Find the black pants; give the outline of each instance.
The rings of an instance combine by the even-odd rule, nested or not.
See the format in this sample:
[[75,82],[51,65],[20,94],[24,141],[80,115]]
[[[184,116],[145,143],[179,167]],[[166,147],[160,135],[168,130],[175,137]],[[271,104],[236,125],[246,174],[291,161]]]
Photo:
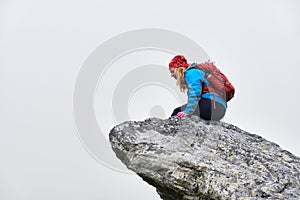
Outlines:
[[[219,120],[223,118],[225,114],[226,110],[223,105],[217,102],[215,102],[209,99],[202,98],[199,102],[197,108],[193,114],[199,115],[202,118],[206,120]],[[186,106],[186,104],[182,106],[175,109],[174,110],[171,116],[175,116],[178,112],[180,112],[184,110]]]

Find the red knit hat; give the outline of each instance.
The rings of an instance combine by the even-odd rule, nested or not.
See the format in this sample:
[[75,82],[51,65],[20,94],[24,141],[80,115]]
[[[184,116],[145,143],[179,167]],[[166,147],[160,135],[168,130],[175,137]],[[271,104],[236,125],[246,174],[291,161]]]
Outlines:
[[188,64],[186,58],[182,55],[178,55],[174,57],[169,64],[169,68],[173,68],[184,67],[188,67]]

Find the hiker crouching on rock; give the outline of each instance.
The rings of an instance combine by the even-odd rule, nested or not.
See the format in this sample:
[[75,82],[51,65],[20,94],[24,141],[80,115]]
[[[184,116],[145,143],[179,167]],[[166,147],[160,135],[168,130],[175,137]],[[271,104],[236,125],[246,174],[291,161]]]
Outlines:
[[219,120],[223,118],[225,114],[227,107],[227,102],[233,97],[234,91],[231,95],[232,95],[229,100],[225,100],[227,95],[223,92],[222,96],[209,86],[212,84],[208,80],[211,74],[209,74],[200,69],[196,63],[188,64],[184,56],[178,55],[173,58],[169,64],[169,69],[171,76],[177,80],[177,84],[182,92],[187,90],[188,100],[187,104],[177,108],[174,110],[171,116],[175,116],[184,117],[188,115],[194,114],[198,115],[202,118],[208,120]]

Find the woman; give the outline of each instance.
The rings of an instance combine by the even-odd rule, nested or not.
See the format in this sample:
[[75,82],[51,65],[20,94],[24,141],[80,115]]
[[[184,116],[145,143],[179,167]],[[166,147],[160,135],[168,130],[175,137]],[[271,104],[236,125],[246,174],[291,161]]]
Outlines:
[[187,89],[188,100],[187,104],[177,108],[173,111],[172,116],[176,115],[180,117],[184,117],[188,115],[195,114],[200,115],[201,118],[208,120],[219,120],[223,118],[225,114],[227,106],[225,102],[220,95],[214,92],[209,92],[203,93],[202,90],[203,86],[210,86],[206,76],[205,72],[196,67],[196,63],[188,64],[184,56],[178,55],[173,58],[169,64],[169,69],[171,76],[177,80],[177,84],[183,93]]

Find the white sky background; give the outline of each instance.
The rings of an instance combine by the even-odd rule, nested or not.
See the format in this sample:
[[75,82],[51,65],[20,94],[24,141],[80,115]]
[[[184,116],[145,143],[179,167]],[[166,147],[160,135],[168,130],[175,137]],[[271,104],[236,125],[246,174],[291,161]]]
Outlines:
[[229,108],[224,121],[234,124],[247,131],[258,134],[300,157],[299,139],[300,87],[299,81],[300,68],[300,2],[296,0],[258,0],[240,1],[236,0],[222,1],[161,1],[157,0],[147,1],[52,1],[22,0],[1,0],[0,5],[0,137],[0,199],[9,200],[47,200],[58,199],[89,200],[112,199],[136,200],[143,199],[148,200],[159,199],[154,188],[141,180],[138,176],[120,173],[104,167],[89,155],[81,144],[75,129],[72,106],[73,89],[78,74],[83,63],[92,51],[103,42],[120,33],[140,28],[159,28],[172,30],[185,35],[195,41],[219,64],[221,69],[230,79],[236,88],[236,96],[229,104]]

